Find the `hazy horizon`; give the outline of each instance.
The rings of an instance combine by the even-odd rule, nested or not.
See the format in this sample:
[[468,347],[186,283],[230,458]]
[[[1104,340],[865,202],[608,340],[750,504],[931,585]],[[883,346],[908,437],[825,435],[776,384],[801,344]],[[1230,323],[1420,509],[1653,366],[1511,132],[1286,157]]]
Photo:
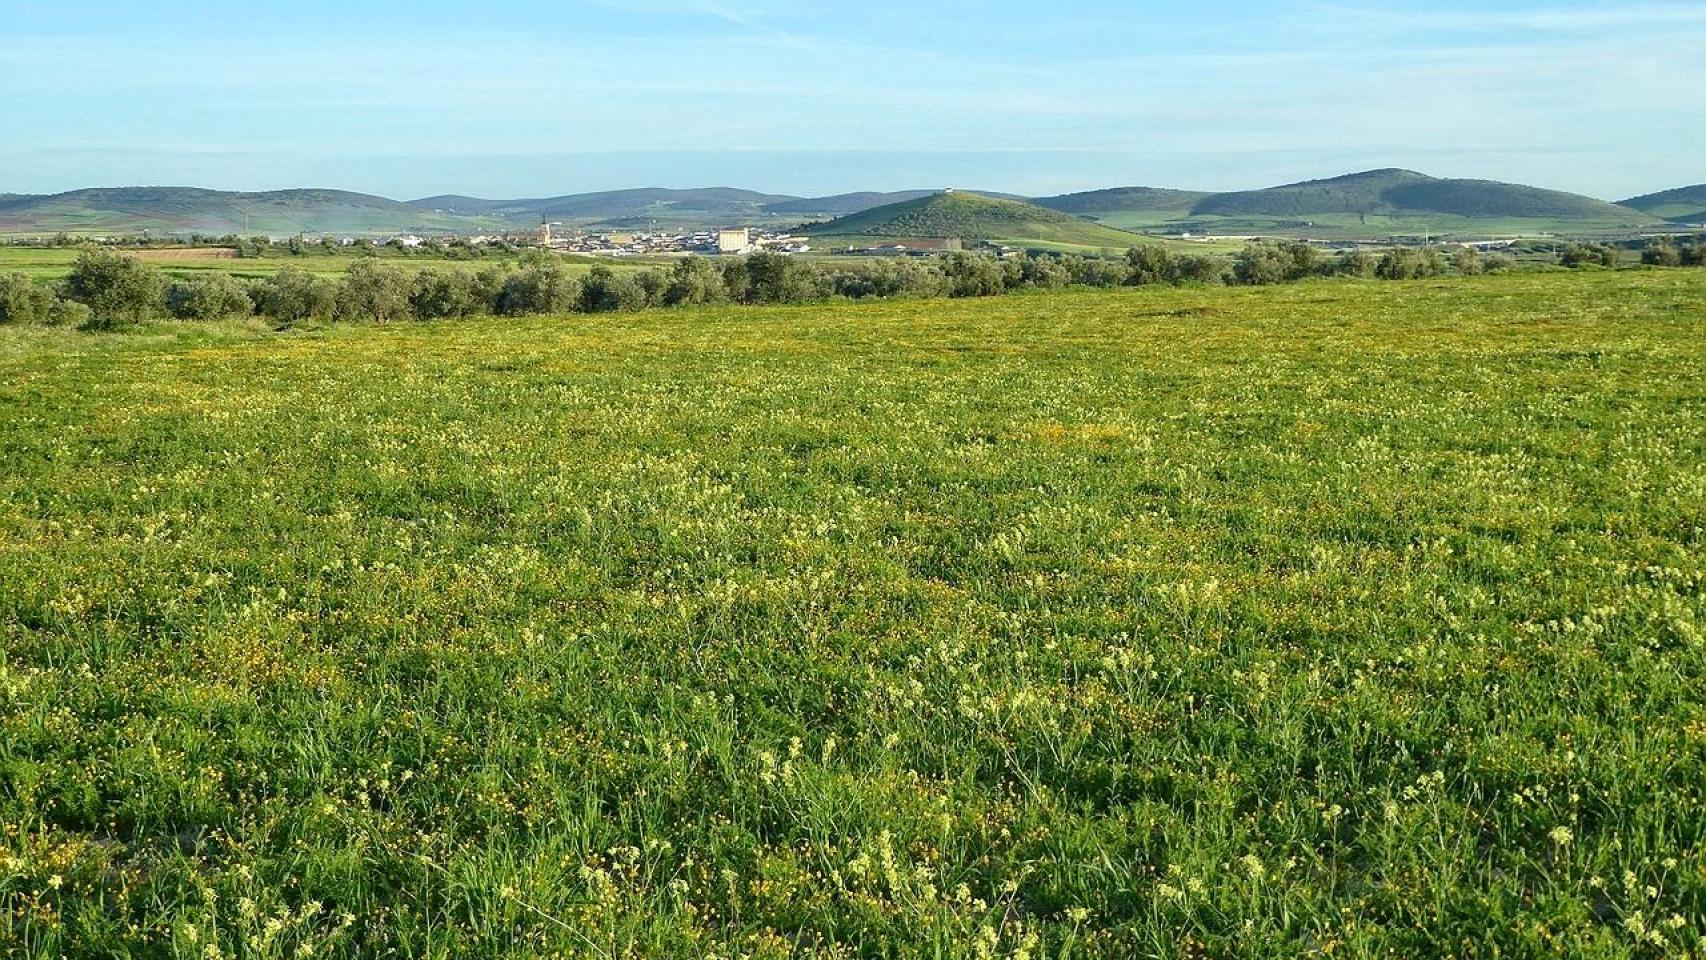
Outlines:
[[1038,196],[1121,185],[1235,191],[1384,167],[1524,183],[1615,200],[1706,180],[1706,162],[1679,165],[1674,158],[1706,156],[1706,135],[1686,94],[1706,79],[1706,6],[1677,3],[1441,3],[1401,10],[1366,2],[1228,3],[1206,13],[1096,2],[1040,14],[1030,5],[1002,0],[969,13],[880,2],[826,12],[778,2],[581,2],[542,9],[508,0],[473,9],[437,0],[412,5],[406,15],[306,0],[286,10],[245,10],[188,1],[160,11],[97,0],[70,14],[62,5],[23,0],[0,10],[0,80],[12,93],[0,129],[0,193],[46,194],[87,187],[186,186],[252,191],[320,186],[411,199],[448,193],[507,199],[630,188],[727,186],[802,196],[949,185]]

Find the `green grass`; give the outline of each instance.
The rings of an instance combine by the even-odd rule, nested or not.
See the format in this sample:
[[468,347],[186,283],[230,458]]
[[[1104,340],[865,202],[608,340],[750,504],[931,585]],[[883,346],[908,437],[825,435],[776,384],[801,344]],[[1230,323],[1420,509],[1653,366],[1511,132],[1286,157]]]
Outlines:
[[0,329],[0,942],[11,956],[474,957],[1542,957],[1699,957],[1706,928],[1706,346],[1706,274],[1630,271],[1245,289],[1127,290],[994,299],[499,320],[282,334],[162,325],[126,336]]
[[1661,204],[1645,209],[1653,216],[1660,217],[1672,222],[1694,224],[1706,223],[1706,207],[1695,204],[1677,203],[1673,204]]

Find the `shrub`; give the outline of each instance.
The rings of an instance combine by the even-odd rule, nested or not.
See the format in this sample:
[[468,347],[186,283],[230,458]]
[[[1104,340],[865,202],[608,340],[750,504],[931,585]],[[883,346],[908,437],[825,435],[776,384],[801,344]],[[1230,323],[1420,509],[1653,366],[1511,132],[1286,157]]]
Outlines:
[[962,252],[953,254],[942,261],[942,268],[948,283],[949,295],[956,298],[990,296],[1002,293],[1005,288],[1005,271],[1001,262],[990,256]]
[[334,315],[340,319],[352,321],[369,320],[380,323],[387,323],[405,319],[412,315],[410,279],[401,272],[370,260],[358,260],[347,269],[338,292]]
[[580,287],[579,304],[582,311],[589,313],[627,311],[643,309],[647,304],[648,293],[633,276],[618,273],[603,265],[593,267],[583,280]]
[[167,289],[166,300],[167,309],[175,317],[186,320],[204,321],[253,314],[254,305],[247,287],[235,278],[221,273],[173,281]]
[[937,266],[929,261],[892,258],[886,258],[835,271],[828,279],[831,292],[836,295],[852,298],[931,297],[947,296],[949,289],[947,278]]
[[0,324],[34,325],[47,323],[55,299],[51,290],[32,281],[24,274],[14,273],[9,275],[0,276]]
[[1376,276],[1386,280],[1401,280],[1418,279],[1438,276],[1443,270],[1443,262],[1436,251],[1401,247],[1389,251],[1383,255],[1376,269]]
[[511,316],[530,314],[565,313],[578,309],[583,290],[582,285],[569,275],[559,261],[536,261],[532,264],[505,278],[497,298],[497,307],[500,314]]
[[1319,252],[1309,245],[1299,242],[1279,242],[1265,241],[1250,244],[1234,259],[1233,274],[1238,283],[1249,285],[1263,285],[1298,281],[1314,274],[1320,265]]
[[667,284],[662,294],[662,304],[673,306],[722,303],[727,301],[728,293],[723,272],[713,263],[702,258],[688,257],[677,262],[671,270]]
[[745,300],[750,303],[787,304],[807,303],[822,299],[824,293],[817,271],[808,263],[783,254],[764,252],[747,256],[745,263],[749,282]]
[[1483,264],[1480,254],[1475,248],[1466,246],[1459,249],[1453,253],[1452,258],[1453,267],[1460,275],[1467,276],[1478,275],[1483,272]]
[[1098,258],[1071,257],[1066,262],[1075,284],[1091,287],[1104,288],[1116,287],[1126,283],[1129,278],[1129,272],[1124,262]]
[[1193,283],[1221,284],[1227,281],[1227,267],[1224,261],[1215,257],[1200,255],[1186,255],[1173,258],[1169,268],[1169,281],[1176,284]]
[[1332,263],[1331,270],[1335,275],[1366,279],[1375,277],[1380,260],[1367,250],[1356,249],[1341,252]]
[[119,325],[141,322],[157,315],[163,306],[164,283],[160,274],[139,260],[104,250],[90,249],[80,254],[64,284],[66,298],[90,307],[91,319],[86,325],[91,329],[111,329]]
[[254,291],[256,304],[261,314],[281,324],[295,324],[318,318],[328,318],[334,313],[337,297],[337,287],[333,282],[297,268],[287,268],[260,283]]
[[736,302],[746,302],[751,286],[751,282],[744,259],[733,259],[720,264],[725,290],[730,300]]
[[468,316],[483,312],[488,309],[481,304],[475,294],[473,278],[459,269],[444,270],[423,270],[414,278],[410,295],[410,303],[414,316],[421,320],[428,320]]
[[1019,281],[1015,286],[1043,289],[1056,289],[1068,286],[1072,279],[1070,272],[1058,257],[1030,255],[1017,262],[1019,270]]
[[1566,247],[1559,259],[1560,264],[1573,269],[1588,266],[1616,267],[1620,264],[1621,252],[1614,245],[1595,243],[1574,243]]
[[1682,253],[1669,238],[1661,238],[1650,242],[1642,252],[1642,263],[1650,265],[1668,267],[1682,266]]
[[1131,248],[1126,252],[1125,261],[1127,272],[1126,283],[1133,285],[1148,285],[1172,282],[1174,266],[1172,255],[1161,245],[1151,243]]
[[87,305],[76,301],[56,298],[53,299],[46,315],[45,324],[49,326],[94,329],[94,313]]
[[470,286],[470,295],[478,307],[478,313],[502,313],[500,300],[508,277],[507,271],[496,267],[488,267],[473,275]]
[[654,308],[663,305],[664,294],[669,284],[669,276],[665,271],[653,269],[630,274],[644,295],[644,308]]

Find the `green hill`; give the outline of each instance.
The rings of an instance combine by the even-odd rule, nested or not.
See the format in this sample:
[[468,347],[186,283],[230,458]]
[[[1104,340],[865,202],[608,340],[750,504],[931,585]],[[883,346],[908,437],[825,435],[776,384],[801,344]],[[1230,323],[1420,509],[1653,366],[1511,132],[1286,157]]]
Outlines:
[[1363,238],[1420,234],[1497,235],[1589,233],[1706,220],[1706,185],[1653,194],[1618,205],[1570,193],[1492,181],[1436,178],[1408,170],[1386,169],[1265,189],[1218,194],[1144,187],[1103,189],[1030,200],[991,192],[859,192],[808,198],[723,187],[696,189],[643,188],[538,198],[493,200],[450,194],[405,202],[343,190],[305,189],[242,193],[178,187],[87,189],[46,196],[0,193],[0,235],[167,235],[247,233],[286,236],[302,233],[354,236],[491,233],[534,228],[542,219],[588,231],[699,230],[728,226],[789,229],[804,221],[831,220],[810,230],[815,236],[875,239],[914,236],[946,236],[1026,247],[1073,249],[1123,248],[1133,242],[1131,231]]
[[641,188],[529,199],[492,200],[455,196],[441,196],[408,202],[410,207],[452,215],[497,217],[516,225],[535,225],[543,218],[581,228],[642,229],[651,227],[685,229],[741,224],[762,224],[779,219],[765,209],[771,205],[797,201],[802,198],[729,188],[680,189]]
[[821,217],[843,217],[881,206],[927,197],[939,191],[929,190],[910,190],[894,192],[858,192],[815,198],[794,199],[766,205],[765,212],[775,215],[804,218]]
[[808,228],[810,236],[856,243],[895,238],[951,238],[1026,248],[1065,250],[1123,250],[1142,240],[1137,235],[1026,202],[960,191],[943,193],[878,207]]
[[1035,204],[1059,211],[1082,216],[1108,211],[1137,211],[1179,209],[1187,209],[1213,194],[1204,192],[1144,187],[1120,187],[1067,194],[1033,200]]
[[1193,214],[1201,216],[1298,218],[1324,214],[1356,214],[1378,212],[1389,206],[1383,199],[1387,191],[1430,181],[1426,175],[1403,170],[1388,169],[1256,190],[1215,194],[1200,200],[1192,209]]
[[1189,218],[1207,226],[1260,229],[1265,227],[1372,228],[1383,232],[1417,230],[1440,233],[1456,231],[1606,229],[1650,224],[1653,218],[1637,210],[1570,193],[1486,180],[1442,179],[1407,170],[1385,169],[1258,190],[1218,194],[1204,198],[1193,207]]
[[166,235],[251,233],[284,236],[299,234],[384,235],[402,233],[466,233],[494,229],[501,225],[495,221],[444,215],[380,197],[337,190],[307,189],[245,193],[174,187],[135,187],[79,190],[48,196],[14,196],[0,199],[0,234],[52,234],[61,232],[112,235],[158,234]]
[[1662,219],[1678,223],[1706,223],[1706,183],[1647,195],[1622,201],[1622,206],[1634,209]]
[[1168,222],[1186,217],[1194,206],[1212,194],[1203,192],[1145,187],[1123,187],[1074,193],[1036,199],[1032,202],[1046,208],[1094,220],[1120,229],[1142,229],[1163,226]]

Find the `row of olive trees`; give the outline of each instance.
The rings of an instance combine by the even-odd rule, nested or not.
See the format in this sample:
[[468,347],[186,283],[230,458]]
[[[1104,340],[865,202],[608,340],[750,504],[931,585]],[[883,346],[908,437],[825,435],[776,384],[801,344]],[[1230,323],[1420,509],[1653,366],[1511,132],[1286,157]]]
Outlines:
[[[1393,248],[1380,255],[1357,249],[1330,256],[1302,242],[1257,242],[1231,259],[1175,254],[1157,244],[1136,247],[1119,260],[1045,254],[1003,258],[964,252],[936,259],[883,259],[830,265],[771,253],[725,259],[687,257],[666,268],[621,272],[600,265],[577,277],[560,258],[542,251],[527,251],[520,260],[475,271],[443,268],[415,269],[373,258],[359,258],[337,279],[290,267],[264,279],[246,280],[218,273],[172,280],[139,260],[98,248],[85,250],[58,289],[36,284],[19,274],[0,278],[0,322],[71,325],[100,330],[161,317],[201,320],[259,316],[281,327],[312,321],[390,322],[495,315],[615,312],[690,305],[812,303],[831,299],[981,297],[1021,290],[1173,284],[1276,284],[1327,276],[1398,280],[1505,270],[1514,265],[1510,258],[1462,248],[1445,257],[1436,249]],[[1649,253],[1650,263],[1699,263],[1699,246]],[[1605,262],[1602,250],[1584,248],[1581,262]]]
[[1016,290],[1224,281],[1225,262],[1209,257],[1175,257],[1158,247],[1143,247],[1118,260],[1046,255],[1004,259],[965,252],[934,260],[884,259],[829,266],[769,252],[731,259],[684,258],[668,268],[620,272],[601,265],[577,277],[559,257],[533,250],[519,262],[480,270],[412,269],[371,258],[358,259],[336,280],[291,267],[265,279],[245,280],[218,273],[172,280],[138,259],[97,248],[85,250],[57,291],[32,283],[20,275],[0,279],[0,322],[66,324],[99,330],[164,317],[195,321],[258,315],[282,326],[317,320],[392,322],[409,319],[428,320],[468,316],[614,312],[689,305],[810,303],[833,299],[990,296]]
[[346,246],[342,241],[331,237],[310,240],[300,235],[277,241],[259,236],[229,236],[209,242],[234,249],[240,258],[328,256],[342,256],[351,251],[365,256],[378,256],[382,249],[387,256],[404,257],[415,256],[438,259],[470,260],[511,256],[523,249],[507,241],[478,244],[463,238],[448,239],[430,238],[410,247],[398,238],[380,243],[364,238],[355,240]]
[[1648,265],[1670,267],[1690,266],[1695,267],[1706,266],[1706,240],[1696,240],[1680,245],[1669,238],[1661,238],[1649,243],[1642,252],[1642,262]]
[[1448,257],[1433,248],[1394,247],[1379,255],[1364,249],[1345,250],[1334,256],[1326,256],[1319,248],[1303,242],[1264,241],[1250,244],[1233,259],[1230,281],[1245,285],[1263,285],[1295,282],[1314,277],[1350,277],[1367,279],[1406,280],[1440,276],[1450,272],[1465,276],[1513,269],[1515,261],[1501,254],[1487,256],[1470,247],[1455,248]]

